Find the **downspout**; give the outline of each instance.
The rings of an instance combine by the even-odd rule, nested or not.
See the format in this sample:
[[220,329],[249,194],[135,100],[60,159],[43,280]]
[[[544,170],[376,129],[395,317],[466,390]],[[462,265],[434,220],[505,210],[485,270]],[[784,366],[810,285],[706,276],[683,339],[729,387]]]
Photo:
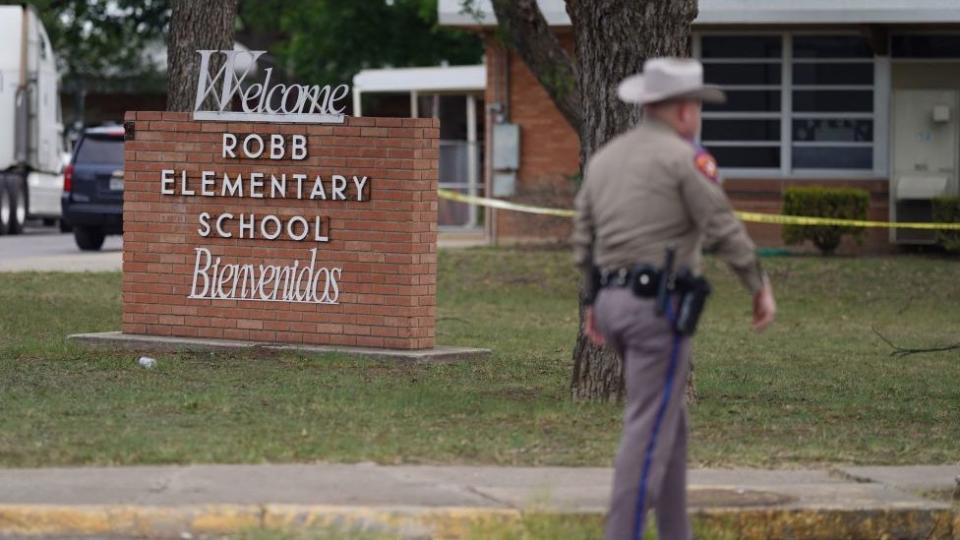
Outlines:
[[[502,52],[499,56],[499,60],[494,70],[494,87],[497,111],[491,110],[491,121],[487,125],[487,135],[491,143],[487,153],[486,196],[492,196],[493,190],[493,146],[492,141],[493,127],[495,123],[505,123],[510,121],[510,71],[511,53],[509,48],[501,43],[499,47]],[[497,221],[498,213],[497,209],[488,209],[489,215],[488,223],[490,238],[494,246],[499,244]]]

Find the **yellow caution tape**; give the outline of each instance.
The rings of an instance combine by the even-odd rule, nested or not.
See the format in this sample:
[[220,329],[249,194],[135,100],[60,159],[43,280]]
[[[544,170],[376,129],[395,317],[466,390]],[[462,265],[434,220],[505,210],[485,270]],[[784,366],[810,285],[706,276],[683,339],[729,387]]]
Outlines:
[[[744,212],[739,211],[735,214],[743,221],[747,222],[777,224],[834,226],[876,228],[924,229],[928,230],[960,230],[960,223],[885,222],[881,221],[852,220],[829,218]],[[573,217],[576,213],[572,210],[540,207],[501,200],[467,195],[441,188],[438,193],[441,198],[454,201],[494,208],[543,215],[562,217]]]
[[548,208],[509,202],[504,200],[487,198],[466,195],[452,191],[443,189],[438,189],[439,197],[454,201],[500,209],[510,210],[528,213],[561,217],[573,217],[576,213],[572,210]]

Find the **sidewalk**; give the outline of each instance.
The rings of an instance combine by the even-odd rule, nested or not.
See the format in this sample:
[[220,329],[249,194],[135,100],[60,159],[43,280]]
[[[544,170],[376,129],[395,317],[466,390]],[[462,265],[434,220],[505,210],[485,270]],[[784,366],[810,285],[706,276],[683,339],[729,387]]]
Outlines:
[[[488,519],[515,519],[528,510],[601,514],[607,503],[612,471],[601,468],[536,468],[356,465],[209,465],[160,467],[12,469],[0,470],[0,535],[131,535],[170,538],[187,534],[216,534],[251,528],[334,524],[398,532],[409,538],[456,538],[470,523]],[[744,538],[883,538],[960,538],[960,508],[949,503],[960,466],[921,466],[913,467],[843,467],[830,470],[693,470],[690,475],[690,505],[695,518],[733,532]]]

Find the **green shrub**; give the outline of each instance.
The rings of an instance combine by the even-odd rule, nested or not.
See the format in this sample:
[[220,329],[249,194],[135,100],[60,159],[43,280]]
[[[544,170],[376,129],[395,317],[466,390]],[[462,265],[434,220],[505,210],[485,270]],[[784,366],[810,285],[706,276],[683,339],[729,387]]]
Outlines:
[[[960,197],[941,197],[933,200],[933,221],[940,223],[960,223]],[[960,230],[939,230],[937,233],[937,241],[941,245],[948,251],[953,252],[960,252]]]
[[[869,194],[866,190],[854,188],[834,188],[818,187],[789,187],[784,194],[784,214],[802,216],[858,220],[866,220],[869,203]],[[838,246],[843,236],[848,234],[860,243],[863,233],[863,228],[835,226],[783,225],[783,238],[786,244],[798,244],[809,239],[824,254],[832,254]]]

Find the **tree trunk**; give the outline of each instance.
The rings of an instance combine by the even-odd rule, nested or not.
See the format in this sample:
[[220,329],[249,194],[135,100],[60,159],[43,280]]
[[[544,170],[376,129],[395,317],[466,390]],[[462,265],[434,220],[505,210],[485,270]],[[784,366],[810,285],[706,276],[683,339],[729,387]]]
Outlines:
[[[574,29],[577,81],[581,99],[582,120],[580,125],[581,169],[595,151],[612,138],[634,126],[640,119],[640,108],[623,102],[617,97],[617,85],[623,78],[640,71],[646,58],[661,56],[688,56],[690,51],[690,27],[697,14],[697,0],[604,0],[600,1],[566,0],[566,8]],[[623,398],[624,389],[622,360],[610,351],[593,346],[583,334],[581,324],[573,354],[574,366],[571,388],[574,399],[612,400]],[[688,397],[692,397],[693,384],[688,384]],[[580,318],[582,323],[584,309],[581,301]]]
[[[168,78],[167,111],[193,111],[195,103],[199,64],[199,56],[196,50],[233,50],[235,23],[238,0],[173,0],[168,41]],[[211,57],[211,69],[215,74],[222,61],[218,54]]]

